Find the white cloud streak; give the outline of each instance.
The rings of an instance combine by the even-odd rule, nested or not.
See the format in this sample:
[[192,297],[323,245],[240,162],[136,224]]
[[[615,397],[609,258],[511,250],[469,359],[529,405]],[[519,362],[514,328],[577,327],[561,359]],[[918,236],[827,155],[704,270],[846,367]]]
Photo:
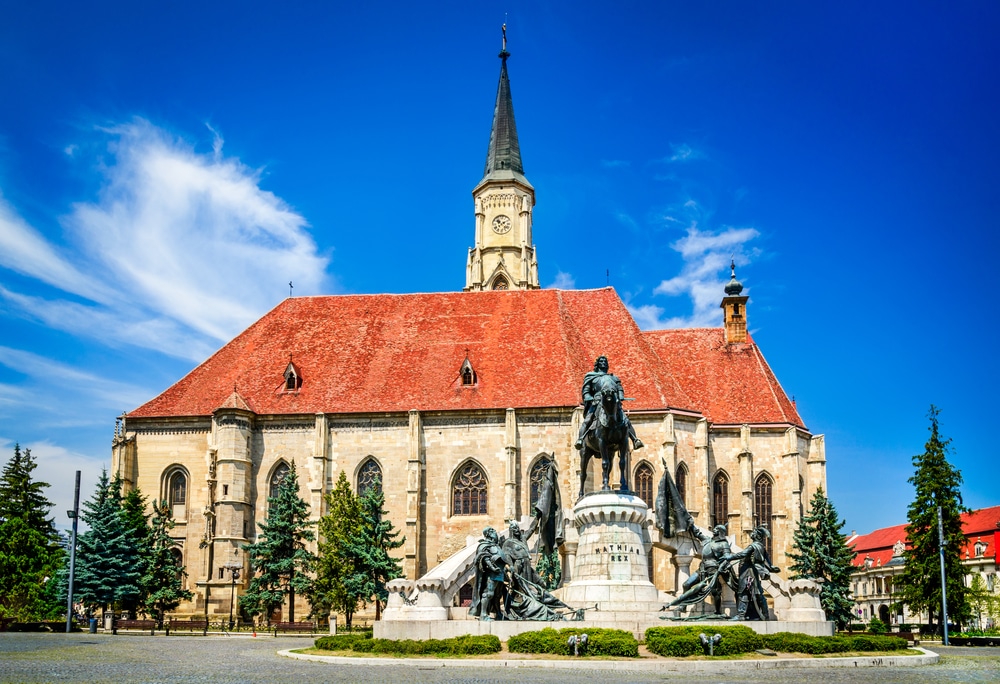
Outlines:
[[559,270],[556,275],[554,282],[547,287],[550,289],[559,289],[570,290],[576,288],[575,280],[571,274]]
[[721,318],[719,304],[727,278],[723,278],[732,257],[740,265],[747,263],[749,256],[757,255],[757,250],[747,249],[746,245],[760,234],[756,229],[729,227],[717,232],[699,230],[696,223],[691,223],[686,236],[673,243],[671,247],[681,255],[683,262],[681,272],[674,277],[661,281],[652,292],[657,295],[679,296],[686,295],[690,297],[693,307],[692,315],[664,318],[665,309],[656,305],[628,306],[641,329],[651,329],[701,327],[713,327],[719,325]]
[[26,295],[0,287],[0,296],[25,317],[34,318],[67,332],[114,345],[130,344],[197,361],[238,333],[284,297],[285,283],[294,278],[298,292],[322,292],[328,259],[318,253],[305,219],[272,193],[260,188],[260,173],[222,154],[223,137],[213,129],[213,152],[203,155],[145,120],[138,119],[100,132],[109,137],[113,162],[102,167],[104,183],[97,201],[76,203],[62,220],[69,244],[63,249],[50,243],[0,200],[0,265],[51,285],[86,302]]

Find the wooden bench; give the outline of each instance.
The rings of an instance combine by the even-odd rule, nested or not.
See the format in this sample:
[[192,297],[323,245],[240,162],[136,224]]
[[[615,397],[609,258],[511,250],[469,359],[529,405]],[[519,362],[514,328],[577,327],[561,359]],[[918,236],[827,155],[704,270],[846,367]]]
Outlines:
[[118,619],[115,624],[117,630],[140,630],[144,631],[148,630],[151,636],[155,633],[156,625],[156,620],[126,620]]
[[315,634],[317,630],[315,622],[279,622],[274,625],[274,636],[277,637],[279,631],[284,632],[306,633]]
[[208,624],[208,620],[183,620],[171,619],[165,633],[168,637],[172,631],[189,631],[187,632],[201,631],[202,635],[207,635]]

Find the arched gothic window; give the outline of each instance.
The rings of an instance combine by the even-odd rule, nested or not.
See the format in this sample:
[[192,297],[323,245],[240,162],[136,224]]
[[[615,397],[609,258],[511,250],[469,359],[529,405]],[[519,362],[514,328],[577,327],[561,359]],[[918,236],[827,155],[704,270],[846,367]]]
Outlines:
[[185,472],[179,468],[176,468],[167,475],[166,488],[166,497],[171,510],[171,514],[175,520],[186,520],[187,486],[187,477]]
[[529,476],[529,512],[533,512],[535,505],[539,499],[546,476],[552,460],[543,454],[532,467]]
[[654,505],[654,484],[653,486],[654,476],[652,468],[647,462],[643,462],[636,468],[634,476],[635,493],[641,499],[650,507]]
[[687,505],[687,498],[686,494],[687,484],[687,478],[688,472],[685,464],[682,463],[677,466],[675,482],[682,504]]
[[452,489],[453,497],[453,515],[487,515],[487,500],[488,490],[487,481],[482,469],[476,464],[470,462],[461,467],[454,480]]
[[288,464],[284,462],[280,462],[274,469],[271,476],[268,489],[270,498],[276,497],[281,484],[290,471]]
[[369,457],[361,467],[358,472],[357,479],[357,492],[360,497],[373,488],[382,491],[382,469],[374,458]]
[[724,525],[728,524],[729,503],[728,500],[728,478],[724,472],[720,471],[715,477],[713,481],[713,527],[717,525]]
[[492,290],[509,290],[509,285],[507,279],[502,276],[498,276],[493,283]]
[[765,537],[764,544],[773,563],[773,541],[772,516],[773,512],[772,503],[772,496],[773,482],[767,474],[762,474],[755,480],[754,493],[754,526],[766,526],[772,536]]

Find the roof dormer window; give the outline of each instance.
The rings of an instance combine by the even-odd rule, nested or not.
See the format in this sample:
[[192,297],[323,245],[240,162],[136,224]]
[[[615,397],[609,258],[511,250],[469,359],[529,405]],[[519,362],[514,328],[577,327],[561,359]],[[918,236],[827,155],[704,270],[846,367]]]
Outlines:
[[302,378],[299,370],[292,361],[291,362],[291,356],[289,362],[284,372],[284,391],[289,392],[296,392],[301,388],[302,382]]
[[461,367],[460,372],[461,382],[462,386],[476,386],[478,380],[477,375],[467,355]]

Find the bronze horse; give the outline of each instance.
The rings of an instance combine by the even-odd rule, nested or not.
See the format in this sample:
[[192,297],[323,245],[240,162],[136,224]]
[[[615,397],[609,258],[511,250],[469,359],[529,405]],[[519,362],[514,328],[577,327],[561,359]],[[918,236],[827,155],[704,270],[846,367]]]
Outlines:
[[581,469],[579,499],[583,497],[588,465],[592,456],[600,455],[602,462],[602,491],[611,491],[609,480],[614,452],[618,452],[620,477],[620,492],[630,493],[627,479],[631,446],[628,433],[628,425],[621,407],[621,399],[618,387],[612,376],[607,375],[599,378],[597,384],[595,416],[591,428],[586,435],[581,453]]

